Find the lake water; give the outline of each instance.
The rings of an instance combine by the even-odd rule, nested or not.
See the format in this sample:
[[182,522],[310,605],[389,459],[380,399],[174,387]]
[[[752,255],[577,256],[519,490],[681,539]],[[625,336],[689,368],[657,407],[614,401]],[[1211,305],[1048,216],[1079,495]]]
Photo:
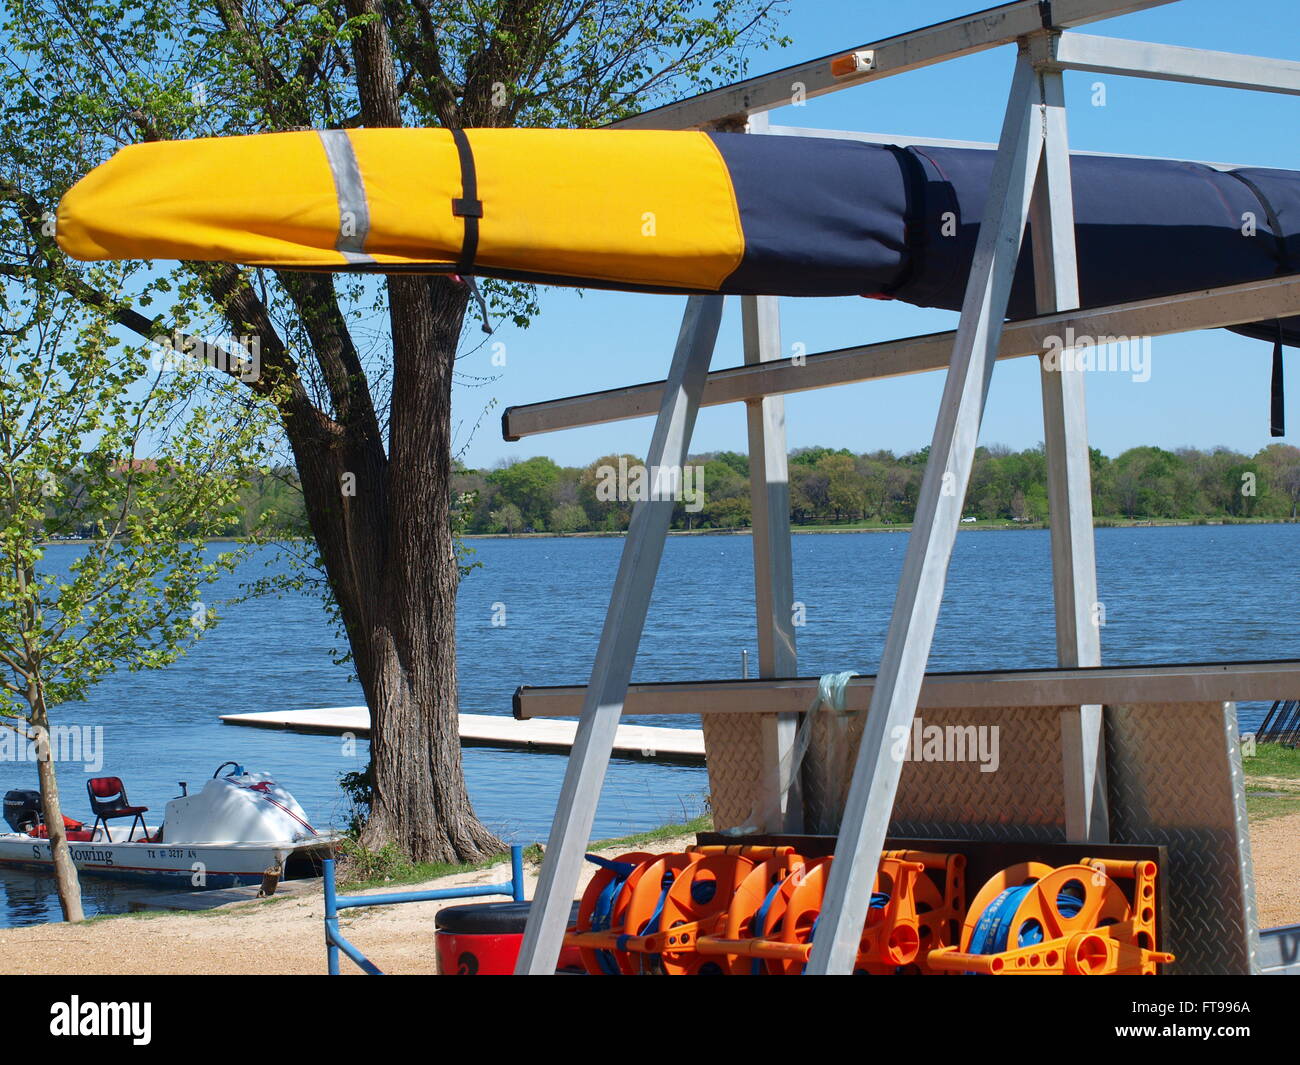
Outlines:
[[[103,725],[104,773],[123,777],[133,802],[149,805],[156,820],[181,779],[195,789],[226,759],[270,771],[295,794],[316,826],[340,824],[347,814],[337,778],[365,764],[365,743],[350,751],[339,738],[222,726],[218,714],[361,703],[360,688],[330,658],[336,640],[318,601],[306,595],[234,605],[191,653],[167,670],[114,676],[94,690],[88,702],[57,709],[56,724]],[[1099,595],[1105,607],[1104,659],[1111,664],[1295,657],[1300,644],[1300,614],[1293,599],[1300,570],[1300,525],[1098,529]],[[473,541],[479,567],[463,582],[459,596],[458,643],[462,710],[509,715],[515,686],[587,681],[622,542],[612,537]],[[1055,662],[1047,531],[965,532],[959,536],[931,660],[934,670],[1050,667]],[[709,679],[740,676],[742,647],[757,661],[753,632],[751,540],[746,536],[671,537],[633,678],[648,680]],[[795,588],[807,618],[797,634],[801,673],[875,672],[907,539],[900,533],[798,535],[794,539]],[[463,753],[471,796],[483,821],[512,842],[545,841],[566,762],[562,755],[469,748]],[[708,784],[704,769],[615,760],[608,776],[594,830],[599,839],[693,817],[702,811]],[[59,919],[50,881],[25,873],[0,873],[0,926]],[[150,892],[84,879],[88,912],[115,912]],[[60,771],[65,810],[77,818],[87,812],[83,766],[63,764]],[[34,765],[0,761],[0,790],[35,786]],[[257,560],[208,596],[219,601],[265,570]],[[60,545],[49,552],[51,565],[64,565],[80,548]],[[1259,718],[1260,706],[1242,705],[1243,729]],[[644,722],[694,726],[693,720],[675,717]]]

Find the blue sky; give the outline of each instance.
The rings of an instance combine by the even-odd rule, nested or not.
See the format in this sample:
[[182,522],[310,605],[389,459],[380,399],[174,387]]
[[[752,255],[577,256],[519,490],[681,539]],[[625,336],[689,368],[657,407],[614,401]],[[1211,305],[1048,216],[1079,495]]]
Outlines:
[[[459,390],[454,403],[467,465],[481,467],[543,453],[572,466],[614,451],[645,452],[652,424],[646,419],[561,432],[510,443],[501,440],[498,415],[504,407],[660,378],[665,375],[685,302],[684,297],[542,289],[542,314],[527,331],[503,325],[492,340],[505,343],[506,367],[491,367],[489,345],[461,360],[467,374],[500,376],[486,387]],[[1124,374],[1093,374],[1087,383],[1092,444],[1113,455],[1138,444],[1209,447],[1223,445],[1250,452],[1267,445],[1271,347],[1221,330],[1154,338],[1150,381],[1136,383]],[[1299,169],[1300,98],[1080,73],[1065,75],[1071,142],[1075,148]],[[770,113],[774,123],[984,141],[996,141],[1015,54],[1007,47],[894,77]],[[907,451],[928,444],[944,375],[928,374],[787,396],[788,444]],[[1292,0],[1180,0],[1174,4],[1088,26],[1082,32],[1300,60],[1300,6]],[[782,27],[792,45],[753,57],[751,72],[764,72],[970,12],[980,0],[794,0]],[[809,352],[956,327],[956,314],[873,299],[782,299],[783,346],[801,342]],[[981,441],[1024,448],[1042,440],[1038,371],[1035,360],[1015,360],[996,367]],[[702,410],[691,450],[746,450],[743,407],[732,405]],[[713,364],[715,369],[741,362],[738,300],[730,299]],[[1300,353],[1287,349],[1288,443],[1300,435]],[[1106,107],[1091,106],[1091,87],[1098,79],[1106,83]],[[469,431],[490,398],[498,404],[471,437]]]

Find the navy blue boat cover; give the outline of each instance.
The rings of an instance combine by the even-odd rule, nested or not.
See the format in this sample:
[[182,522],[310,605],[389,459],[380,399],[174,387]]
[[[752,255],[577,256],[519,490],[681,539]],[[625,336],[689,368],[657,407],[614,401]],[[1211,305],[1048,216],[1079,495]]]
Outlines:
[[[985,203],[995,154],[989,150],[882,146],[845,140],[713,134],[732,178],[745,236],[744,260],[723,286],[724,291],[816,296],[857,294],[885,295],[921,306],[960,309]],[[1124,157],[1073,155],[1072,176],[1081,302],[1087,308],[1300,272],[1300,172],[1249,167],[1225,171],[1197,163]],[[1024,241],[1008,310],[1011,319],[1035,314],[1031,225]],[[1300,317],[1235,327],[1237,332],[1272,341],[1300,347]]]

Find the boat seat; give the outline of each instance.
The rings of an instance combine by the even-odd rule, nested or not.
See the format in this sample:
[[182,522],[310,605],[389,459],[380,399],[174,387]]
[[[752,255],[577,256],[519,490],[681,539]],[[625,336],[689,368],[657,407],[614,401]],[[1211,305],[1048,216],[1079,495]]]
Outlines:
[[109,838],[108,820],[132,816],[132,823],[127,842],[134,840],[136,825],[140,826],[144,840],[148,840],[149,832],[143,816],[148,810],[148,806],[134,806],[130,804],[122,780],[116,777],[98,777],[87,780],[87,786],[91,808],[96,817],[91,833],[102,824],[104,828],[105,838]]
[[[65,834],[68,842],[92,842],[94,838],[94,833],[83,828],[78,821],[76,828],[65,827]],[[48,827],[43,824],[32,829],[29,834],[35,838],[48,839]]]
[[[87,842],[93,840],[93,833],[85,829],[84,823],[64,815],[63,820],[66,838],[71,842]],[[34,838],[45,839],[49,837],[48,825],[41,823],[31,829],[28,834]]]

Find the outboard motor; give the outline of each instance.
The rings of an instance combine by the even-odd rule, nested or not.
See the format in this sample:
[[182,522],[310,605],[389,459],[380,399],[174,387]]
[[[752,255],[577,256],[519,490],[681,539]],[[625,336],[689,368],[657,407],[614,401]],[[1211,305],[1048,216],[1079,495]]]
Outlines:
[[7,792],[3,799],[3,810],[4,820],[14,832],[26,833],[43,822],[40,790],[32,789],[15,789]]

